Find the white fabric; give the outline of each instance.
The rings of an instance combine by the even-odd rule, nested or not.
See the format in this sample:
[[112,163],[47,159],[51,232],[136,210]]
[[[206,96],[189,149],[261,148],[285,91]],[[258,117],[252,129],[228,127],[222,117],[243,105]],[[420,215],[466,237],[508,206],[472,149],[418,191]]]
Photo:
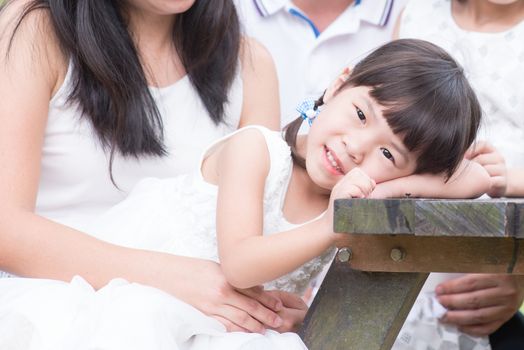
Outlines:
[[264,335],[238,332],[228,333],[218,321],[206,316],[194,308],[157,289],[116,279],[96,292],[83,278],[75,277],[70,283],[48,280],[10,278],[0,280],[0,349],[19,350],[215,350],[265,350],[269,349],[282,350],[306,349],[295,333],[280,334],[269,329]]
[[197,93],[186,76],[174,84],[164,88],[150,88],[163,119],[165,144],[170,155],[162,158],[157,157],[125,158],[115,154],[113,169],[113,175],[119,189],[111,183],[108,170],[109,163],[108,152],[104,152],[94,134],[89,121],[81,117],[77,106],[65,103],[71,88],[71,66],[64,83],[49,104],[49,114],[42,153],[41,172],[36,207],[36,213],[60,223],[76,227],[90,220],[125,198],[129,190],[140,180],[148,176],[168,177],[187,172],[195,168],[200,155],[208,144],[238,128],[242,104],[242,82],[238,72],[229,94],[229,101],[225,113],[225,123],[217,126],[212,122]]
[[[318,98],[327,87],[342,71],[343,67],[355,64],[375,48],[390,40],[395,20],[405,0],[395,0],[391,12],[385,14],[389,0],[363,0],[359,6],[351,5],[323,32],[317,38],[307,21],[289,13],[290,8],[301,12],[290,0],[235,0],[245,34],[259,40],[269,51],[274,59],[279,79],[282,127],[299,116],[294,108],[306,98]],[[379,22],[388,16],[387,25],[382,26]],[[257,4],[267,10],[262,14]]]
[[[521,83],[524,79],[524,21],[511,29],[500,33],[484,33],[462,30],[453,19],[450,0],[411,0],[407,5],[402,15],[399,37],[424,39],[432,42],[447,50],[463,67],[467,77],[479,98],[483,111],[483,120],[478,139],[489,141],[504,155],[508,166],[524,166],[524,147],[518,146],[524,139],[524,88]],[[433,273],[429,277],[408,317],[393,349],[418,349],[422,344],[426,346],[430,344],[435,348],[444,342],[449,349],[490,349],[487,337],[473,338],[459,332],[456,328],[438,323],[438,318],[431,314],[427,305],[431,304],[431,296],[436,286],[442,282],[462,275],[458,274]],[[427,337],[429,331],[433,336]]]
[[410,1],[403,14],[400,30],[400,38],[417,38],[430,41],[445,49],[464,67],[466,75],[477,95],[483,110],[483,123],[478,139],[489,141],[504,155],[508,166],[524,167],[524,148],[522,144],[524,137],[524,68],[524,21],[510,29],[499,33],[485,33],[468,31],[460,28],[451,15],[451,0],[434,0],[430,2],[422,0]]
[[[265,335],[245,333],[227,333],[219,322],[204,315],[192,307],[156,289],[116,279],[97,292],[79,276],[70,283],[56,281],[13,278],[0,280],[0,348],[36,350],[53,349],[141,350],[186,349],[198,350],[217,349],[306,349],[298,335],[292,333],[280,334],[268,330]],[[97,236],[122,245],[214,260],[218,260],[216,243],[215,218],[217,187],[204,181],[199,171],[194,173],[166,179],[146,179],[140,182],[127,198],[85,229]],[[285,196],[291,176],[292,162],[289,148],[278,133],[261,127],[251,127],[260,130],[266,140],[270,156],[270,170],[265,184],[264,197],[264,234],[270,234],[295,227],[284,218],[282,211]],[[334,256],[334,247],[290,274],[266,285],[294,292],[302,292],[311,280]]]
[[[86,227],[85,231],[103,239],[119,245],[165,252],[182,256],[186,256],[218,261],[216,230],[216,216],[217,186],[205,182],[199,170],[190,174],[166,179],[150,178],[141,181],[124,201],[111,209],[93,224]],[[292,170],[292,161],[289,147],[278,132],[270,131],[264,127],[250,126],[239,130],[232,135],[247,129],[257,129],[265,136],[270,156],[270,170],[265,183],[264,200],[263,232],[265,235],[289,230],[297,226],[290,223],[285,219],[282,210]],[[312,277],[317,275],[333,256],[334,251],[330,250],[320,257],[315,258],[292,273],[267,284],[265,288],[284,290],[299,294],[303,293]],[[230,134],[209,149],[212,150],[229,138]]]

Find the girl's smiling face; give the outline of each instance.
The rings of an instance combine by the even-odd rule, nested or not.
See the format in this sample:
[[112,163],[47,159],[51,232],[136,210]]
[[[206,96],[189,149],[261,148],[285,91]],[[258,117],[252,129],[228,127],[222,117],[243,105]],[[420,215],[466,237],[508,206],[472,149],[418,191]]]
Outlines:
[[348,172],[355,167],[359,167],[369,176],[378,183],[412,174],[416,168],[416,154],[408,151],[399,135],[394,134],[383,115],[382,107],[369,96],[370,87],[346,87],[329,99],[323,107],[322,111],[312,124],[307,140],[306,155],[306,165],[307,171],[312,180],[321,188],[330,189]]

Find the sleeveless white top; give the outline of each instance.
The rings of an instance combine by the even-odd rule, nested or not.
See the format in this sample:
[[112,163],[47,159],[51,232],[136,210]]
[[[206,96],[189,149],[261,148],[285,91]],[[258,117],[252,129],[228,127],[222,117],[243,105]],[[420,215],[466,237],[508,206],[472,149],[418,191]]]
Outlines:
[[[216,211],[218,187],[205,181],[198,167],[194,172],[175,177],[162,179],[150,178],[140,181],[127,198],[94,221],[85,231],[97,237],[115,244],[134,248],[165,252],[177,255],[219,261],[216,231]],[[211,146],[202,159],[233,135],[247,129],[256,129],[264,136],[269,153],[270,165],[264,188],[263,221],[263,234],[267,235],[289,230],[300,225],[290,223],[284,216],[283,211],[284,202],[291,176],[293,163],[289,147],[282,137],[280,133],[260,126],[249,126],[221,139]],[[301,294],[305,291],[311,279],[320,273],[331,260],[334,255],[334,248],[325,252],[322,256],[314,258],[294,271],[267,284],[267,289],[278,289]]]
[[211,119],[200,98],[187,76],[167,88],[150,88],[158,107],[164,124],[164,141],[169,155],[161,158],[155,157],[126,158],[115,154],[112,173],[118,188],[111,182],[109,172],[109,152],[103,150],[87,118],[81,117],[77,104],[67,104],[66,100],[72,86],[72,68],[70,64],[64,83],[50,102],[47,126],[42,152],[41,170],[36,207],[36,213],[65,225],[77,227],[103,212],[123,199],[131,188],[140,180],[146,177],[169,177],[188,172],[196,167],[199,157],[208,144],[238,128],[242,104],[242,82],[238,71],[231,88],[225,112],[225,122],[217,126]]
[[472,32],[460,28],[452,17],[450,0],[412,0],[407,5],[402,15],[399,38],[415,38],[427,40],[438,45],[450,53],[464,68],[466,75],[477,95],[483,110],[483,120],[478,139],[489,141],[504,155],[508,166],[524,167],[524,29],[524,20],[507,31],[495,33]]

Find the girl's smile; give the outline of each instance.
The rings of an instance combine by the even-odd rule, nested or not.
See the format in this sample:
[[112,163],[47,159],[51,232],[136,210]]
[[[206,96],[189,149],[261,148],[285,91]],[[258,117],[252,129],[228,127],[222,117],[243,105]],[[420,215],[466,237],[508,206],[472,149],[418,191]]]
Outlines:
[[355,167],[359,167],[374,180],[379,183],[412,173],[416,166],[416,156],[410,153],[403,144],[402,138],[394,133],[381,112],[383,108],[370,97],[368,87],[348,87],[340,91],[326,101],[325,107],[311,127],[305,152],[306,166],[309,175],[314,183],[323,189],[331,189],[341,178]]
[[326,146],[324,146],[324,151],[325,149],[324,155],[325,155],[324,159],[326,167],[328,171],[335,175],[342,175],[342,177],[345,173],[344,169],[339,160],[335,152],[330,149]]

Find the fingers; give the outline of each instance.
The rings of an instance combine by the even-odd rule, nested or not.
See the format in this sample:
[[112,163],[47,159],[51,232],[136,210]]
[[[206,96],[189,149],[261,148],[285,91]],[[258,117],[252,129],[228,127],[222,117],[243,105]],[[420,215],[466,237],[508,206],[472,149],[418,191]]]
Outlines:
[[295,294],[282,291],[274,290],[276,291],[271,291],[269,292],[276,293],[282,302],[285,307],[295,309],[302,310],[307,310],[308,308],[307,304],[304,302],[302,298]]
[[268,292],[264,290],[262,286],[258,286],[247,289],[237,290],[241,293],[256,300],[264,306],[275,312],[281,311],[282,307],[282,302],[278,295],[273,294]]
[[343,179],[337,184],[333,190],[335,193],[336,198],[364,198],[369,196],[375,187],[376,185],[375,181],[371,178],[358,167],[353,169],[345,175]]
[[[276,313],[264,306],[257,300],[237,292],[233,297],[229,298],[228,304],[238,311],[233,314],[234,319],[229,317],[230,313],[225,316],[236,324],[255,332],[258,330],[258,324],[262,324],[270,327],[277,328],[282,324],[282,320]],[[256,323],[251,322],[256,320]]]
[[484,168],[492,178],[497,176],[502,177],[502,176],[506,177],[506,167],[504,163],[500,163],[498,164],[489,164],[483,165]]
[[464,326],[458,327],[459,331],[468,334],[472,336],[482,337],[483,336],[488,336],[494,332],[499,328],[501,327],[504,322],[499,320],[498,321],[487,323],[486,324],[474,325]]
[[484,166],[491,165],[499,165],[501,164],[505,166],[505,160],[503,156],[499,153],[497,152],[493,152],[495,153],[486,153],[478,155],[471,159],[471,160],[476,162]]
[[461,331],[473,335],[486,335],[491,333],[511,317],[517,310],[521,302],[520,290],[514,276],[508,275],[478,274],[473,274],[445,282],[436,287],[439,302],[449,310],[441,320],[442,322],[457,325]]
[[[404,179],[394,179],[388,181],[377,184],[371,193],[368,197],[369,198],[382,199],[386,198],[401,197],[405,195],[402,191]],[[408,177],[404,178],[407,179]]]
[[511,314],[508,318],[502,307],[495,306],[497,307],[492,307],[475,310],[466,310],[448,311],[444,317],[440,321],[443,323],[456,325],[460,330],[472,335],[483,336],[488,335],[497,329],[506,321],[511,317]]
[[497,275],[487,274],[469,274],[464,276],[446,281],[440,284],[436,288],[436,293],[439,297],[445,294],[450,294],[463,293],[483,289],[495,287],[499,284],[497,279]]
[[248,332],[258,333],[262,334],[265,332],[265,328],[263,324],[254,318],[246,312],[240,309],[233,307],[229,305],[224,305],[218,310],[218,314],[212,316],[225,319],[227,321],[224,324],[228,330],[231,329],[243,329]]
[[284,321],[280,327],[274,329],[280,333],[287,332],[296,332],[300,326],[302,324],[306,314],[306,310],[302,310],[284,307],[283,311],[279,313]]
[[220,322],[225,326],[227,332],[244,332],[248,333],[251,332],[247,329],[239,326],[227,319],[217,315],[212,315],[212,317],[216,319]]
[[490,177],[490,187],[487,193],[490,197],[500,197],[505,195],[507,186],[507,170],[506,166],[505,161],[501,154],[494,150],[493,152],[480,154],[475,156],[472,160],[480,164],[488,173]]
[[471,160],[481,154],[496,152],[496,149],[489,143],[485,141],[479,141],[475,143],[466,151],[466,152],[464,157],[469,160]]
[[483,289],[470,292],[455,294],[443,295],[438,298],[439,302],[445,307],[450,310],[471,310],[506,304],[507,296],[496,287],[494,288]]

